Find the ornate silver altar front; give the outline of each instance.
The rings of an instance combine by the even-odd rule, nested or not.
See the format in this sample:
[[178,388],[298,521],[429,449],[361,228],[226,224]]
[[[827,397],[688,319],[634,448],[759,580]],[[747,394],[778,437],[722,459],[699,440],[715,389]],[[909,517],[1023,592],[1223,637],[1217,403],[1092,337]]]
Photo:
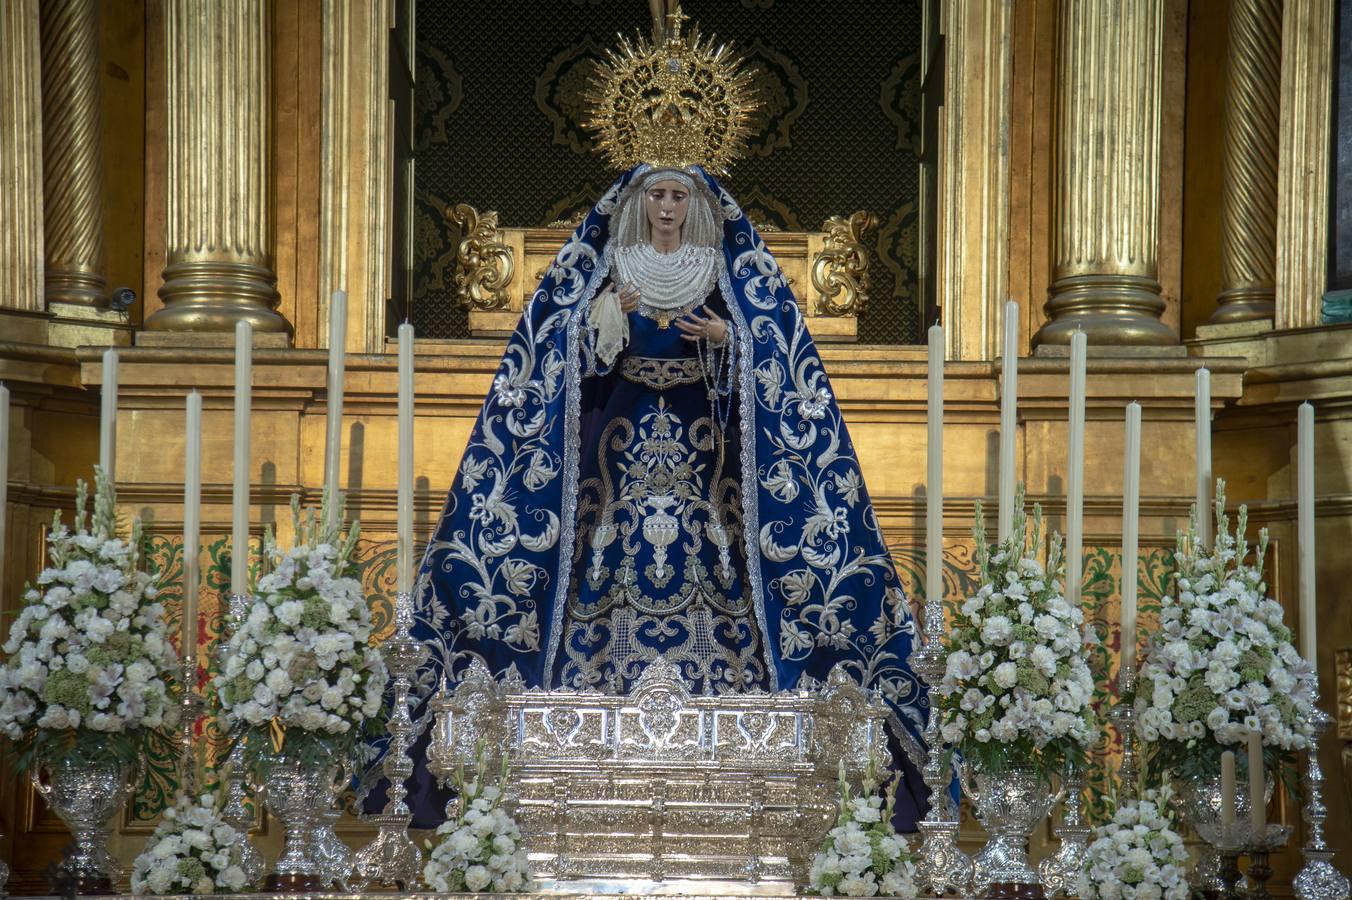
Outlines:
[[792,894],[835,816],[839,766],[851,780],[860,778],[871,754],[886,756],[885,704],[838,668],[820,690],[692,697],[675,666],[660,659],[649,666],[627,697],[592,692],[525,690],[519,681],[496,682],[482,665],[473,667],[453,692],[444,691],[432,700],[436,718],[428,759],[432,772],[445,779],[459,765],[473,759],[478,742],[510,756],[512,767],[506,794],[525,836],[536,880],[548,891],[623,889],[732,894]]

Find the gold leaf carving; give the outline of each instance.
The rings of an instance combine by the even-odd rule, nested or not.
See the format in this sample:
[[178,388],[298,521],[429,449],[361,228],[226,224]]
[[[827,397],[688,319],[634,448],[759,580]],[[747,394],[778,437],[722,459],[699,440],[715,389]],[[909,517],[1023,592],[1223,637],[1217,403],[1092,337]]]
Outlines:
[[827,234],[826,245],[813,261],[811,271],[812,284],[819,293],[818,314],[825,316],[857,316],[867,304],[869,285],[868,269],[869,263],[868,253],[862,241],[864,233],[877,225],[877,218],[867,211],[857,211],[848,217],[832,216],[825,222],[823,229]]
[[463,236],[459,246],[455,277],[458,300],[466,306],[482,310],[505,309],[509,304],[507,290],[514,273],[514,262],[511,249],[499,240],[497,211],[487,211],[482,214],[467,204],[461,203],[448,211],[448,217],[462,229]]

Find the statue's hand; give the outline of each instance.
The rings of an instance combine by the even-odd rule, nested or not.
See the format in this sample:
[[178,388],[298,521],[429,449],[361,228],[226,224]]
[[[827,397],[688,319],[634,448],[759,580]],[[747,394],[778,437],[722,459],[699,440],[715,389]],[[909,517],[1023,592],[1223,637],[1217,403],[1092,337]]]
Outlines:
[[634,312],[637,308],[639,304],[640,296],[638,289],[630,285],[624,285],[619,290],[620,309],[623,313],[628,314]]
[[706,305],[701,308],[707,318],[693,312],[684,318],[677,320],[675,324],[683,332],[682,338],[689,341],[696,341],[706,337],[713,346],[720,346],[726,341],[728,332],[727,323]]

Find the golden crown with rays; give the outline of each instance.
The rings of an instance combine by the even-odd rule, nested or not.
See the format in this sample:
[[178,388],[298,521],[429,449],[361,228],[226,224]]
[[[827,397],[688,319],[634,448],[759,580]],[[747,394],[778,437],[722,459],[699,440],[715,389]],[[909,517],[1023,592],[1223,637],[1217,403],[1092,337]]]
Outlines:
[[652,42],[640,36],[633,42],[621,35],[619,49],[608,50],[585,97],[590,108],[584,125],[597,135],[599,148],[613,165],[622,170],[645,162],[657,167],[685,168],[695,164],[725,176],[731,163],[744,154],[750,131],[749,118],[758,106],[752,71],[728,44],[717,44],[713,37],[701,39],[697,25],[684,37],[679,0],[650,0],[655,25]]

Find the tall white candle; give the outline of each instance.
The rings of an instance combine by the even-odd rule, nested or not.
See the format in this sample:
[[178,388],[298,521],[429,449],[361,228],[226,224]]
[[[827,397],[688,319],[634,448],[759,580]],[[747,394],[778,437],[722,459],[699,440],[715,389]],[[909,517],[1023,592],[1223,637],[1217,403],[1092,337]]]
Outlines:
[[1019,308],[1017,302],[1010,300],[1005,305],[1000,424],[998,537],[1001,542],[1009,537],[1013,521],[1015,492],[1017,479],[1016,458],[1017,373]]
[[1234,824],[1236,796],[1236,765],[1234,752],[1228,750],[1223,752],[1221,759],[1221,787],[1222,797],[1221,816],[1222,834],[1228,839]]
[[1083,543],[1083,514],[1087,337],[1083,332],[1078,330],[1071,335],[1067,502],[1066,571],[1066,601],[1073,606],[1081,602]]
[[187,659],[196,654],[198,597],[200,581],[199,557],[200,541],[201,445],[202,395],[194,389],[188,394],[186,402],[185,437],[183,563],[181,654]]
[[1311,403],[1305,402],[1298,409],[1298,522],[1300,650],[1311,666],[1317,666],[1315,562],[1314,497],[1314,411]]
[[5,579],[7,504],[7,496],[9,468],[10,400],[9,390],[0,382],[0,608],[3,608]]
[[343,397],[345,365],[345,344],[347,313],[347,299],[345,291],[334,291],[330,306],[326,449],[325,462],[325,488],[330,499],[329,524],[336,523],[338,514],[339,471],[341,462]]
[[102,363],[103,367],[102,374],[100,433],[100,451],[99,462],[106,478],[111,481],[116,481],[116,426],[118,403],[118,351],[112,347],[103,352]]
[[1196,373],[1195,418],[1195,432],[1196,478],[1195,485],[1198,526],[1198,538],[1204,546],[1210,547],[1213,516],[1213,482],[1211,436],[1211,396],[1210,373],[1207,368],[1199,368]]
[[1125,434],[1122,557],[1120,619],[1121,659],[1119,677],[1125,682],[1136,667],[1137,635],[1137,571],[1139,551],[1139,494],[1141,439],[1141,406],[1133,401],[1126,406]]
[[235,336],[234,457],[232,496],[232,556],[231,593],[237,595],[246,595],[250,593],[248,581],[249,545],[251,388],[252,384],[252,325],[247,321],[241,321],[237,323]]
[[[942,326],[936,324],[928,330],[927,467],[926,498],[926,600],[943,600],[943,487],[942,482],[944,350],[944,334]],[[940,627],[941,623],[926,622],[927,629]]]
[[412,586],[413,542],[414,432],[414,327],[406,321],[398,327],[399,347],[398,439],[397,527],[398,550],[397,590],[402,593],[409,592]]
[[1266,832],[1266,804],[1265,800],[1266,788],[1262,749],[1261,734],[1256,730],[1249,730],[1248,737],[1249,793],[1251,812],[1251,839],[1262,839]]

